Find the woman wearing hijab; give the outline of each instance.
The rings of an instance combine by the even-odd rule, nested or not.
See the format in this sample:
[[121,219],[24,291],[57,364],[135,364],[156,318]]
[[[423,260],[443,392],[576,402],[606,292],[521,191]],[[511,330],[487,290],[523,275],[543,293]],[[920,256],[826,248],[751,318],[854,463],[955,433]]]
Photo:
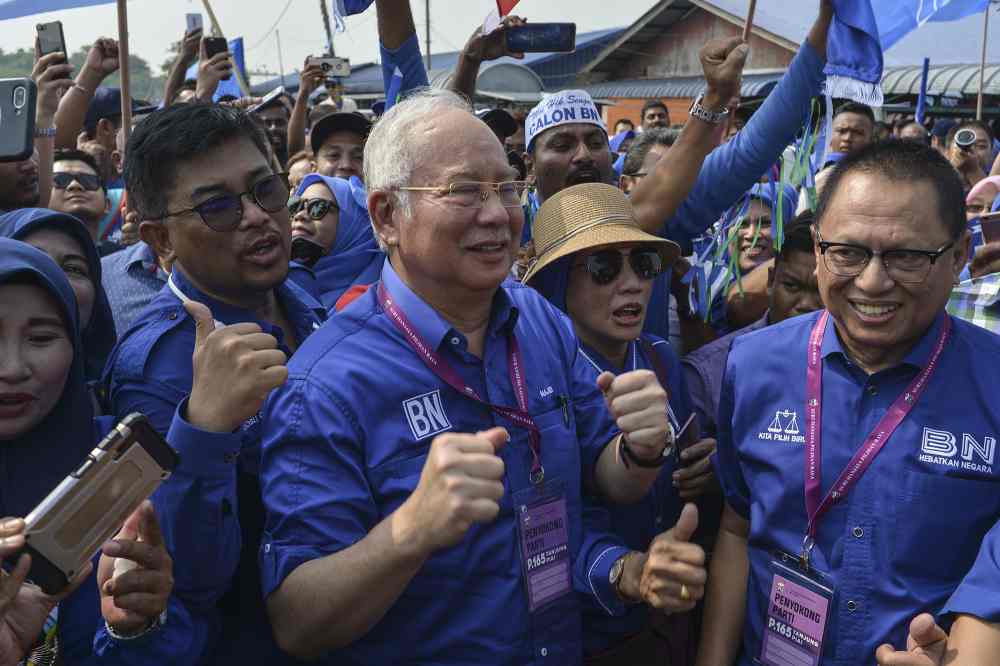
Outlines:
[[353,285],[366,285],[376,282],[379,278],[385,257],[378,247],[373,234],[367,208],[366,193],[360,180],[356,176],[348,180],[311,174],[303,179],[290,203],[292,217],[292,269],[290,277],[319,300],[332,313],[339,298]]
[[[595,373],[609,371],[616,374],[639,369],[653,370],[668,393],[668,413],[681,442],[690,436],[685,426],[691,412],[679,360],[665,340],[642,332],[655,278],[678,257],[680,249],[675,243],[643,232],[636,221],[628,198],[614,186],[594,183],[571,186],[547,200],[539,210],[533,228],[537,256],[523,280],[569,316],[580,343],[579,351],[594,367]],[[665,463],[651,492],[641,503],[624,507],[608,507],[612,517],[611,528],[642,562],[655,537],[676,523],[686,500],[699,496],[714,483],[709,458],[714,448],[714,440],[705,440],[686,448],[680,455],[680,467],[674,459]],[[646,605],[631,606],[624,617],[610,617],[593,603],[586,603],[584,614],[585,651],[588,664],[643,664],[686,663],[687,629],[672,627],[669,633],[681,635],[668,662],[670,647],[649,625]]]
[[[107,417],[94,417],[84,373],[84,348],[79,331],[78,309],[74,293],[63,271],[48,255],[24,243],[0,237],[0,516],[24,517],[85,459],[86,455],[114,425]],[[160,539],[159,524],[148,501],[130,517],[116,539],[104,545],[98,565],[58,598],[48,597],[31,584],[20,585],[27,572],[26,560],[20,557],[5,591],[14,583],[21,587],[14,603],[0,603],[0,664],[16,663],[30,653],[34,663],[89,664],[194,664],[205,642],[205,632],[196,625],[190,612],[169,596],[172,589],[172,563]],[[24,521],[3,519],[4,545],[22,545]],[[119,555],[135,562],[136,569],[113,578],[114,561]]]
[[80,220],[68,214],[45,209],[27,208],[0,215],[0,236],[25,242],[45,252],[62,268],[76,296],[79,310],[85,356],[84,366],[87,382],[99,381],[106,360],[117,339],[113,316],[101,281],[101,260],[87,229]]

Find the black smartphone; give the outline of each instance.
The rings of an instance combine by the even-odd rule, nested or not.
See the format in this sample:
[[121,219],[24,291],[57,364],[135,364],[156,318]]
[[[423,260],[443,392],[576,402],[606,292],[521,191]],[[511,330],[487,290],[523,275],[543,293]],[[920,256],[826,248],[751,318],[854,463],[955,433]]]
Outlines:
[[56,594],[65,588],[107,540],[119,530],[127,517],[167,479],[180,458],[142,414],[134,413],[122,420],[92,451],[76,470],[69,474],[25,519],[26,550],[32,557],[28,578],[48,594]]
[[17,162],[30,158],[34,149],[34,138],[37,89],[31,78],[20,78],[0,79],[0,162]]
[[66,57],[68,57],[65,42],[62,24],[61,21],[53,21],[53,22],[37,24],[36,29],[39,45],[40,55],[43,56],[53,53],[61,52]]
[[984,242],[989,243],[1000,241],[1000,212],[984,214],[980,216],[981,229]]
[[517,53],[539,52],[544,53],[569,53],[575,51],[575,45],[576,27],[575,23],[529,23],[524,25],[511,27],[506,30],[506,43],[509,51]]
[[[228,41],[223,37],[204,37],[206,54],[209,59],[220,53],[228,51]],[[228,80],[231,78],[231,74],[224,77],[222,80]]]

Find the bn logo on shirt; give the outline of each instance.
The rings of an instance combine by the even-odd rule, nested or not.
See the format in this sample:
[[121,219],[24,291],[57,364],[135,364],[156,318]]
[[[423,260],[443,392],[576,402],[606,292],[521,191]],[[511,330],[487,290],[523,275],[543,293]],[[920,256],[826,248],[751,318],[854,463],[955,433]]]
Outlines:
[[453,428],[444,411],[439,389],[431,392],[410,398],[403,401],[402,406],[412,433],[417,441]]

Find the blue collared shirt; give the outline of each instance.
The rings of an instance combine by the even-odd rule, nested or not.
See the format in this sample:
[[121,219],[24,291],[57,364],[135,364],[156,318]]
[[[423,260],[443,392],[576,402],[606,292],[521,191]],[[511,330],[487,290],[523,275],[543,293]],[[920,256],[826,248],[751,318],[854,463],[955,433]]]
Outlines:
[[[651,490],[641,502],[624,506],[609,506],[610,528],[632,550],[645,552],[655,536],[671,528],[679,517],[684,504],[673,484],[674,463],[672,459],[664,465]],[[610,362],[593,349],[581,344],[580,352],[598,373],[608,371],[616,373],[644,369],[655,371],[668,393],[673,425],[678,430],[686,421],[690,413],[690,406],[679,360],[667,341],[644,333],[641,339],[648,343],[661,360],[659,365],[647,356],[645,346],[634,340],[628,346],[625,369],[615,368]],[[647,621],[647,606],[643,604],[631,606],[623,617],[611,617],[597,604],[593,595],[583,595],[584,611],[584,645],[587,654],[596,654],[619,645],[628,637],[641,631]],[[660,377],[662,371],[666,372],[666,378]]]
[[[1000,521],[989,532],[983,541],[975,563],[941,611],[941,615],[962,614],[971,615],[990,623],[1000,622]],[[944,618],[945,622],[952,618]]]
[[[271,396],[265,408],[261,481],[267,512],[266,532],[261,554],[265,596],[271,593],[301,564],[351,547],[402,504],[416,487],[433,437],[442,432],[477,432],[493,426],[506,426],[512,439],[499,453],[505,464],[505,493],[495,522],[473,526],[460,544],[433,554],[379,623],[349,647],[328,655],[324,663],[361,664],[580,663],[582,656],[580,600],[571,593],[531,616],[522,579],[512,495],[528,487],[531,461],[527,432],[452,389],[428,369],[381,309],[374,288],[332,318],[300,348],[289,364],[289,381]],[[532,289],[506,282],[495,294],[482,360],[468,352],[466,339],[401,281],[387,261],[382,272],[383,284],[425,342],[445,358],[471,387],[493,404],[517,405],[508,370],[508,338],[515,334],[524,357],[529,411],[540,429],[546,482],[557,478],[565,484],[574,588],[596,594],[610,611],[620,605],[607,577],[614,561],[626,552],[617,539],[595,536],[583,527],[582,493],[591,482],[598,457],[617,432],[596,385],[597,372],[579,352],[570,321]]]
[[[832,506],[820,523],[812,560],[815,567],[831,577],[837,591],[828,628],[823,664],[854,665],[872,662],[876,647],[885,641],[905,650],[909,620],[918,612],[939,610],[973,563],[982,538],[1000,514],[1000,461],[995,458],[1000,416],[995,407],[996,386],[1000,385],[1000,338],[954,317],[952,335],[921,398],[847,496]],[[804,461],[806,349],[810,332],[820,313],[796,317],[736,339],[730,352],[720,400],[718,452],[714,462],[730,507],[750,521],[749,550],[750,572],[740,665],[748,665],[758,655],[771,579],[768,566],[774,549],[798,554],[805,534]],[[862,442],[929,359],[945,317],[943,312],[899,365],[869,376],[849,359],[830,320],[822,342],[823,372],[821,491],[826,494]]]
[[132,246],[102,258],[102,284],[107,295],[114,319],[116,330],[122,333],[132,326],[138,316],[150,303],[167,281],[168,274],[160,268],[153,250],[145,243],[141,241]]
[[[263,518],[255,486],[259,463],[259,417],[250,418],[236,433],[208,433],[192,426],[183,418],[193,381],[192,359],[196,327],[177,296],[165,287],[121,338],[105,370],[113,413],[120,417],[137,410],[145,414],[157,430],[168,435],[181,460],[172,476],[152,497],[161,521],[165,541],[175,560],[175,593],[187,602],[211,610],[226,591],[244,590],[232,617],[234,627],[243,626],[239,637],[231,634],[232,627],[224,627],[219,644],[222,650],[240,649],[263,659],[270,652],[278,658],[257,586],[259,578],[254,563]],[[199,291],[176,265],[171,279],[184,295],[209,307],[216,321],[226,325],[250,321],[278,339],[280,349],[291,356],[281,329],[261,321],[250,311],[218,301]],[[288,279],[275,291],[299,342],[304,341],[325,318],[325,309]],[[242,558],[244,568],[232,588],[233,577]],[[223,621],[228,621],[233,613],[223,612]],[[243,663],[244,657],[234,657],[234,663]],[[221,658],[214,663],[229,663]]]

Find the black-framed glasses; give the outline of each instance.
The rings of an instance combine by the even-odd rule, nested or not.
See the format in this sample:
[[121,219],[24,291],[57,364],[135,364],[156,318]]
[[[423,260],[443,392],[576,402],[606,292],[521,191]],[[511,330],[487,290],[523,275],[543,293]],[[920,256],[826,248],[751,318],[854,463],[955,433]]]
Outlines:
[[895,282],[907,284],[919,284],[926,280],[935,262],[955,245],[955,241],[951,241],[937,250],[894,249],[882,251],[876,251],[862,245],[824,241],[817,232],[818,245],[827,270],[839,277],[856,277],[864,271],[874,256],[879,256],[887,273]]
[[598,251],[588,255],[578,267],[586,268],[594,283],[601,286],[609,284],[618,278],[624,266],[624,261],[626,256],[632,269],[641,280],[651,280],[661,273],[663,268],[661,256],[655,249],[647,247],[639,247],[634,249],[626,255],[617,249],[607,249]]
[[458,206],[470,208],[482,208],[492,191],[497,193],[503,206],[507,208],[515,208],[522,205],[522,196],[527,186],[526,181],[483,182],[477,181],[457,181],[446,185],[431,187],[417,187],[401,186],[394,189],[401,191],[434,192],[444,197],[448,202]]
[[75,181],[86,191],[96,191],[102,188],[102,184],[100,179],[97,175],[79,172],[57,172],[52,174],[53,186],[56,189],[65,190],[71,183]]
[[338,208],[335,202],[330,200],[319,198],[309,199],[294,197],[288,201],[288,207],[289,213],[293,216],[304,209],[310,220],[319,221],[329,213],[331,209],[337,210]]
[[165,213],[160,219],[196,212],[210,229],[221,232],[227,232],[237,229],[243,219],[243,196],[249,196],[258,207],[268,213],[275,213],[285,208],[288,203],[290,189],[285,172],[269,175],[259,180],[248,190],[239,194],[223,194],[214,196],[199,204],[187,209]]

